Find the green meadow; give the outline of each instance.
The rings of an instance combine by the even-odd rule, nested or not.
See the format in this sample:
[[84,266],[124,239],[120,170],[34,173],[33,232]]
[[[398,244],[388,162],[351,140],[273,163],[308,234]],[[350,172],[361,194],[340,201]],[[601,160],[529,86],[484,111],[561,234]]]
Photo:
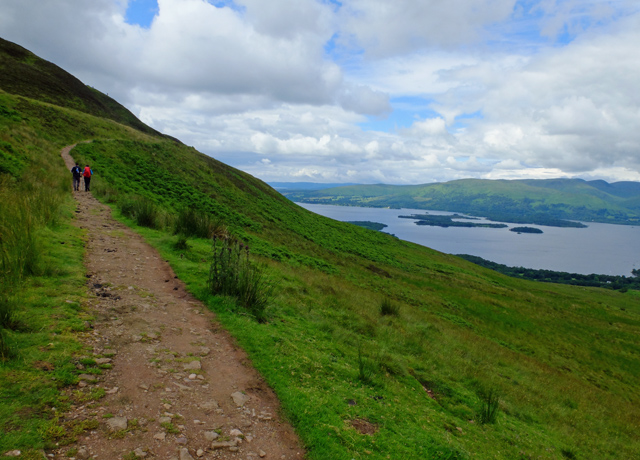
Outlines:
[[[75,400],[61,396],[61,390],[77,381],[81,335],[88,333],[87,294],[82,263],[84,231],[72,226],[74,211],[69,174],[58,154],[63,146],[84,140],[71,153],[77,161],[93,165],[95,196],[114,208],[114,215],[143,235],[168,260],[189,289],[215,312],[220,323],[232,333],[281,400],[284,414],[299,434],[311,459],[640,459],[640,292],[540,283],[507,277],[457,258],[365,228],[324,218],[302,209],[260,181],[149,129],[143,132],[116,112],[97,111],[88,103],[40,100],[9,93],[0,93],[0,217],[2,352],[0,371],[0,455],[10,449],[26,449],[25,458],[63,439],[57,415]],[[195,229],[240,240],[270,286],[266,308],[258,314],[236,296],[212,294],[209,281],[214,241]],[[89,427],[65,427],[72,434]],[[2,66],[11,66],[13,61],[5,57]]]

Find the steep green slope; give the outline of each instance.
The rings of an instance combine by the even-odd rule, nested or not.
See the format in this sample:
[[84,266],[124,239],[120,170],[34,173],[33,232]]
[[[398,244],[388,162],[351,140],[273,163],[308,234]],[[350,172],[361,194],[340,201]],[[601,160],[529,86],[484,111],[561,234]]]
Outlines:
[[313,203],[364,206],[427,209],[453,211],[486,216],[492,219],[520,223],[534,223],[555,225],[554,220],[564,219],[625,224],[636,224],[640,219],[640,209],[637,204],[640,197],[640,183],[624,182],[609,184],[603,181],[585,181],[576,179],[526,180],[490,180],[466,179],[449,182],[411,186],[367,185],[340,187],[316,191],[284,190],[283,194],[294,201]]
[[[25,183],[33,170],[47,163],[59,178],[66,175],[58,149],[79,140],[94,139],[92,143],[80,144],[71,154],[94,167],[96,193],[118,211],[137,196],[153,202],[159,218],[153,228],[144,228],[121,216],[160,249],[195,295],[205,300],[242,345],[283,402],[284,410],[304,441],[311,459],[393,458],[414,459],[639,458],[640,440],[636,428],[640,419],[640,349],[636,340],[640,331],[640,297],[637,293],[533,283],[509,278],[450,256],[376,232],[317,216],[291,203],[260,181],[171,140],[148,135],[103,118],[19,96],[0,94],[0,139],[22,164],[14,170],[2,172],[1,190],[20,195],[16,184]],[[270,278],[277,282],[277,294],[266,311],[267,322],[259,323],[230,298],[210,295],[206,288],[212,242],[196,238],[180,243],[171,226],[183,207],[208,215],[250,246],[253,260],[266,264]],[[56,426],[51,407],[60,402],[49,398],[34,410],[0,405],[0,414],[12,413],[11,420],[0,416],[0,429],[11,436],[0,437],[0,452],[20,446],[2,444],[19,438],[27,420],[45,419],[44,427]],[[33,387],[20,388],[16,374],[33,376],[33,352],[48,353],[46,344],[16,351],[19,358],[0,364],[1,391],[18,401]],[[483,402],[489,390],[500,396],[496,423],[480,423]],[[65,374],[46,378],[60,387],[73,381],[72,350],[58,361]],[[30,430],[29,443],[40,434],[42,446],[51,441],[46,430]],[[11,337],[25,341],[34,332],[10,331]],[[59,342],[60,337],[47,334],[42,339]],[[63,213],[57,219],[65,223],[71,218]],[[365,425],[373,434],[357,431]],[[381,309],[383,300],[393,308]],[[70,198],[70,188],[61,196]]]
[[137,119],[128,109],[102,93],[84,84],[75,77],[57,66],[40,58],[29,51],[18,45],[0,38],[0,89],[8,93],[19,95],[77,110],[103,118],[107,118],[132,127],[147,134],[160,135],[159,133]]

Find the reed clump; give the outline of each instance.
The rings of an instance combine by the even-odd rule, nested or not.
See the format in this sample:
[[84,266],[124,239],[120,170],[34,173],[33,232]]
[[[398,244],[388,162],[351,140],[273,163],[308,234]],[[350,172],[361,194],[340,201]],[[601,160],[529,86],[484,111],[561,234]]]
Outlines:
[[211,238],[215,229],[218,225],[212,220],[210,216],[190,208],[182,208],[175,218],[173,231],[175,235],[181,235],[188,237]]
[[156,203],[147,198],[136,196],[127,196],[120,200],[119,205],[121,212],[124,216],[129,217],[135,221],[139,226],[157,229],[162,227],[162,212]]
[[265,267],[252,262],[249,257],[250,253],[249,247],[233,237],[213,235],[213,257],[210,267],[208,283],[210,293],[235,297],[239,305],[255,317],[258,322],[266,322],[266,310],[273,296],[275,285],[268,279]]

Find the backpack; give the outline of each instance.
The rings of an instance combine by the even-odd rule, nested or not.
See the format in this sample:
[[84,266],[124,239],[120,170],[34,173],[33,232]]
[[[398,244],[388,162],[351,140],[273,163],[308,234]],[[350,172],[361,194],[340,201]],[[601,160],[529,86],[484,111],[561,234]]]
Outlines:
[[74,166],[71,170],[72,173],[74,177],[80,177],[82,173],[82,172],[79,166]]
[[89,166],[85,167],[83,175],[85,177],[91,177],[92,175],[92,171]]

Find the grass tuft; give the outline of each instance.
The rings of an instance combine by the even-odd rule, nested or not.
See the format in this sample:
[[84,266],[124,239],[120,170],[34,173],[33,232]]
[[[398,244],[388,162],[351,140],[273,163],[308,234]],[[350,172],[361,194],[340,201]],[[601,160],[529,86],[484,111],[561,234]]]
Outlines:
[[146,198],[137,196],[134,197],[128,196],[121,199],[119,204],[122,214],[133,219],[140,226],[151,228],[161,228],[161,213],[159,207],[152,201]]
[[256,318],[260,322],[266,322],[266,310],[273,296],[275,287],[267,277],[265,268],[252,262],[249,258],[250,248],[236,239],[230,238],[220,238],[214,235],[213,242],[213,259],[210,267],[208,284],[210,292],[214,294],[235,297],[240,305]]
[[394,316],[398,317],[400,314],[400,307],[389,299],[386,298],[381,301],[380,308],[380,316]]
[[190,208],[182,208],[179,212],[175,219],[174,226],[174,234],[181,235],[188,237],[210,238],[213,234],[215,228],[218,227],[207,214],[204,214]]
[[500,399],[495,389],[491,388],[491,389],[480,392],[481,404],[479,414],[478,413],[480,424],[493,424],[496,422],[499,408]]

